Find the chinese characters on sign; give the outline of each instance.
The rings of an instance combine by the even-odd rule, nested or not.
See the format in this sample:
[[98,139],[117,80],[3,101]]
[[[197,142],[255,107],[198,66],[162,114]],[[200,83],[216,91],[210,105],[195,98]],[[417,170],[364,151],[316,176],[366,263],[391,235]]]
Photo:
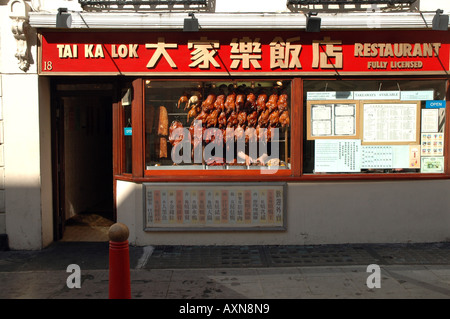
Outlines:
[[[258,69],[262,68],[258,61],[262,59],[262,54],[261,43],[259,38],[252,39],[247,36],[242,38],[233,38],[230,44],[231,52],[230,58],[232,62],[229,68],[236,69],[240,66],[246,70],[251,68]],[[284,69],[301,69],[302,67],[299,59],[302,46],[299,44],[291,44],[291,42],[300,40],[300,37],[291,38],[285,41],[280,37],[276,37],[270,44],[270,68],[273,69],[279,68]],[[200,41],[194,40],[188,40],[188,48],[192,49],[191,56],[192,63],[188,64],[190,68],[210,69],[210,65],[220,69],[220,65],[216,58],[220,44],[218,40],[209,40],[205,37],[201,37]],[[158,60],[163,56],[169,63],[172,68],[178,68],[168,53],[166,48],[178,48],[176,43],[165,44],[164,38],[159,38],[157,44],[145,44],[146,49],[156,49],[150,61],[147,65],[147,68],[154,68]],[[321,53],[317,46],[314,50],[315,61],[321,58],[323,53]],[[331,68],[328,62],[320,63],[322,68]],[[337,61],[340,69],[342,66],[342,53]],[[333,50],[328,47],[332,45],[327,43],[327,50]],[[133,44],[133,49],[137,46]]]
[[[228,67],[234,70],[240,68],[247,70],[252,68],[257,69],[262,68],[259,62],[262,58],[262,45],[259,38],[252,38],[245,36],[241,38],[233,38],[228,45],[230,48],[230,57],[231,63]],[[300,37],[291,38],[286,40],[280,37],[275,37],[270,44],[270,69],[301,69],[300,56],[302,45],[291,43],[300,41]],[[189,67],[209,70],[212,65],[215,68],[221,68],[219,61],[218,52],[220,45],[219,40],[210,40],[206,37],[201,37],[200,40],[188,40],[187,45],[191,55]],[[152,51],[152,55],[146,66],[149,70],[155,68],[161,59],[164,58],[172,69],[177,69],[178,67],[172,56],[177,56],[178,43],[167,43],[164,37],[158,37],[157,43],[145,43],[145,48]],[[139,58],[138,52],[139,44],[128,44],[110,45],[111,58],[115,59],[120,58]],[[99,44],[86,44],[80,48],[84,51],[84,58],[89,59],[100,59],[105,58],[105,45]],[[79,45],[61,44],[57,44],[58,54],[58,59],[74,59],[78,58]],[[333,55],[332,43],[340,43],[340,41],[330,42],[328,38],[326,42],[326,48],[327,52],[320,52],[319,46],[320,40],[314,47],[314,61],[321,60],[320,66],[324,68],[330,68],[328,61],[323,62],[323,56]],[[342,55],[341,53],[337,62],[338,68],[342,68]],[[342,51],[339,48],[333,50]]]
[[[325,37],[323,41],[313,41],[313,56],[312,67],[315,68],[329,69],[332,68],[338,69],[342,69],[343,63],[342,46],[342,41],[331,41],[329,37]],[[321,49],[324,45],[325,49]]]
[[[339,32],[325,33],[319,37],[290,31],[282,32],[261,32],[243,33],[236,34],[227,32],[203,33],[193,37],[186,38],[175,32],[119,32],[115,33],[97,32],[86,33],[82,32],[61,33],[57,32],[44,32],[42,36],[40,72],[49,74],[70,72],[75,73],[132,73],[153,74],[157,73],[184,74],[199,74],[207,72],[222,74],[245,72],[276,72],[280,73],[311,72],[365,72],[369,70],[378,72],[389,71],[442,71],[443,66],[448,71],[449,43],[443,43],[441,38],[427,32],[416,32],[413,39],[410,34],[403,33],[392,35],[385,32]],[[387,36],[393,43],[386,43],[382,41]],[[361,43],[361,38],[368,42]]]
[[215,40],[210,40],[208,41],[206,37],[202,37],[200,41],[188,41],[188,49],[195,49],[191,53],[193,62],[188,67],[194,68],[198,66],[201,69],[210,69],[210,63],[216,68],[220,68],[219,63],[214,59],[214,55],[218,52],[215,50],[219,48],[219,41]]
[[296,42],[300,41],[300,37],[290,38],[285,43],[281,37],[276,37],[270,44],[270,68],[273,69],[279,68],[284,69],[290,69],[297,68],[301,70],[302,66],[299,59],[302,46],[301,44],[292,44],[292,42]]
[[146,49],[155,49],[154,53],[147,65],[147,68],[154,68],[156,64],[160,59],[163,56],[167,61],[172,68],[176,68],[177,66],[176,65],[168,53],[166,49],[171,49],[169,48],[175,49],[177,48],[177,44],[167,44],[166,45],[165,40],[163,37],[159,38],[158,39],[158,43],[156,44],[145,44]]
[[167,228],[171,229],[182,228],[218,228],[222,229],[233,228],[284,228],[284,184],[277,183],[266,185],[246,185],[242,183],[230,185],[199,185],[192,183],[188,185],[175,184],[171,185],[151,184],[144,184],[145,210],[145,228]]

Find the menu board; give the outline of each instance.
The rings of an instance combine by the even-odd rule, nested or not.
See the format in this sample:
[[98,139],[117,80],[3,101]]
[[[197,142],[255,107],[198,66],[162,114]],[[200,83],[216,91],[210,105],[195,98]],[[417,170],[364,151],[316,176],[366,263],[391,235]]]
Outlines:
[[389,169],[412,168],[420,168],[420,145],[363,145],[361,155],[361,169]]
[[362,157],[361,169],[378,169],[393,168],[393,149],[391,145],[376,145],[372,146],[370,145],[368,146],[362,146],[362,154],[361,159]]
[[259,229],[268,230],[285,230],[285,212],[286,208],[285,201],[286,187],[285,183],[173,183],[144,183],[144,194],[145,230],[227,230],[240,229],[255,230]]
[[337,100],[333,101],[308,101],[307,106],[307,134],[309,140],[320,139],[330,139],[343,138],[354,139],[359,137],[359,107],[357,102],[344,100],[340,101]]
[[315,165],[314,172],[360,172],[361,144],[361,140],[315,140]]
[[361,102],[363,127],[362,144],[419,144],[420,132],[420,102],[400,102],[378,101],[373,101],[369,102]]
[[421,132],[424,133],[430,132],[431,133],[438,132],[439,128],[439,109],[435,108],[436,109],[423,109],[422,112],[422,117]]

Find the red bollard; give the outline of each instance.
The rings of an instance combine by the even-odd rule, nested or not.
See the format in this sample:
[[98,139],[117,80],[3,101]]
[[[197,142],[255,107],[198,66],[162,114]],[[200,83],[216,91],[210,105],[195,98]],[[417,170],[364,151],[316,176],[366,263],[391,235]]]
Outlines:
[[129,245],[128,241],[129,231],[126,225],[119,223],[114,223],[109,230],[109,240],[110,238],[109,247],[109,299],[131,299],[130,276],[129,251]]

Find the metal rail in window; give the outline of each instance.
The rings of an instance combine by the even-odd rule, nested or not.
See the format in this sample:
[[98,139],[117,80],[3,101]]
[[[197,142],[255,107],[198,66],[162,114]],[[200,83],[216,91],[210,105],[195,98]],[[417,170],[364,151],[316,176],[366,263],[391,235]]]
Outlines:
[[318,5],[341,4],[392,4],[408,4],[410,5],[418,0],[287,0],[287,5],[312,5],[316,4]]
[[118,0],[114,1],[115,0],[102,0],[98,1],[94,0],[77,0],[83,6],[93,6],[97,5],[106,6],[119,6],[132,5],[136,6],[145,5],[170,5],[168,6],[177,5],[186,5],[207,6],[207,0],[121,0],[123,1]]

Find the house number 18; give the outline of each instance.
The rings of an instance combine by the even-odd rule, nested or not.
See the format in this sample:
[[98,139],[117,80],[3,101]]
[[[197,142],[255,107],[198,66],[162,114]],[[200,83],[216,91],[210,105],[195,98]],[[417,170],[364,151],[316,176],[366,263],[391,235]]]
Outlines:
[[52,65],[52,61],[43,61],[43,71],[51,71],[53,67]]

